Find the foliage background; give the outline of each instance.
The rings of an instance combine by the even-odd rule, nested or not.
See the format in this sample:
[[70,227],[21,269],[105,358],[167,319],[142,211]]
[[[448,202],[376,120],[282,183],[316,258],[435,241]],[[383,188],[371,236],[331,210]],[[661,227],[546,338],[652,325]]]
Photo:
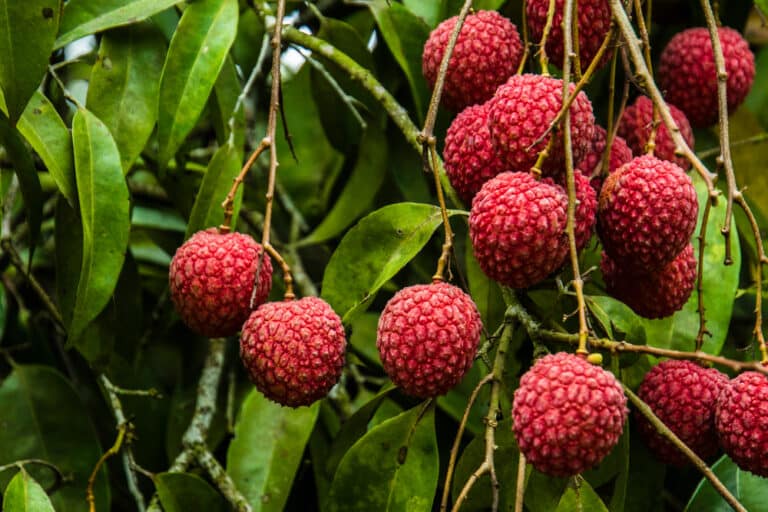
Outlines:
[[[176,248],[193,232],[222,222],[221,202],[245,158],[264,134],[270,87],[268,41],[273,3],[227,0],[27,0],[0,0],[0,107],[0,192],[3,198],[0,321],[0,465],[36,457],[54,464],[65,478],[49,499],[57,511],[85,510],[86,481],[102,454],[116,441],[116,420],[102,376],[124,389],[158,389],[162,397],[120,395],[121,407],[132,428],[129,443],[99,471],[94,487],[96,510],[136,510],[136,495],[147,501],[156,492],[164,510],[228,510],[217,479],[194,465],[183,472],[168,472],[178,455],[199,394],[197,386],[211,342],[194,335],[179,322],[167,297],[167,267]],[[272,241],[294,266],[300,294],[321,294],[343,318],[349,337],[348,365],[341,383],[324,402],[292,411],[265,400],[245,378],[234,339],[228,340],[207,445],[254,510],[431,510],[439,504],[451,444],[471,391],[489,368],[480,359],[461,385],[428,408],[389,387],[374,346],[378,313],[392,293],[408,284],[428,282],[440,250],[440,218],[432,186],[413,143],[415,132],[404,134],[377,98],[338,65],[299,44],[286,34],[282,96],[285,116],[278,129],[279,173]],[[315,4],[289,1],[290,23],[342,51],[390,92],[416,127],[422,125],[430,95],[421,73],[421,49],[432,27],[459,11],[459,0],[319,1]],[[529,511],[573,510],[579,500],[584,511],[722,510],[722,499],[692,469],[671,472],[653,460],[629,428],[614,453],[575,489],[567,482],[529,471],[524,502]],[[735,212],[738,235],[734,266],[723,267],[722,202],[711,214],[704,279],[709,331],[704,351],[741,360],[754,359],[753,326],[755,246],[743,214]],[[647,322],[604,293],[599,273],[592,272],[586,290],[595,331],[617,340],[691,351],[698,326],[695,298],[672,318]],[[753,92],[731,121],[732,141],[764,134],[768,126],[768,39],[750,0],[721,2],[722,23],[746,31],[754,47],[758,70]],[[533,346],[523,329],[515,331],[506,368],[496,455],[503,510],[513,504],[518,455],[508,421],[511,392],[533,356]],[[451,210],[456,237],[454,281],[472,292],[489,334],[503,321],[505,306],[500,289],[480,272],[468,246],[464,206]],[[765,234],[768,212],[767,143],[734,146],[736,172]],[[575,332],[573,299],[559,284],[569,282],[568,271],[521,295],[522,304],[542,323]],[[49,510],[43,489],[54,483],[50,469],[27,463],[25,470],[0,472],[6,510]],[[654,55],[681,28],[705,24],[697,1],[656,0],[651,37]],[[453,497],[483,459],[488,392],[482,392],[470,415],[454,482]],[[237,204],[236,229],[261,237],[267,164],[263,157],[249,174]],[[713,468],[750,511],[768,502],[766,481],[740,471],[725,457]],[[646,355],[605,360],[632,387],[655,361]],[[606,122],[608,74],[602,70],[587,88],[600,122]],[[521,26],[521,1],[477,0],[474,9],[498,9]],[[490,484],[481,479],[462,510],[490,509]],[[127,445],[140,468],[138,492],[128,487]],[[696,150],[717,147],[716,131],[697,131]],[[582,256],[582,269],[596,266],[600,250],[594,242]],[[234,109],[245,82],[255,68],[255,80],[240,109]],[[453,115],[441,111],[436,134],[440,142]],[[273,300],[282,295],[281,276],[276,272]],[[37,503],[17,501],[24,488]]]

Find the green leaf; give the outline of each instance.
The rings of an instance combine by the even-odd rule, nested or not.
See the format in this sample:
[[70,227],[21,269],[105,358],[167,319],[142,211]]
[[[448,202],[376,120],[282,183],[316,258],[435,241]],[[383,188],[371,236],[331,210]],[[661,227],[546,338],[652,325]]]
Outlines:
[[494,330],[496,326],[500,325],[503,320],[506,308],[503,298],[501,294],[501,289],[498,283],[488,278],[486,274],[481,269],[474,255],[471,242],[467,234],[467,241],[465,245],[465,257],[467,277],[469,285],[469,291],[481,315],[483,324],[489,330]]
[[152,132],[157,116],[157,100],[159,81],[165,55],[165,41],[161,33],[149,23],[141,23],[108,32],[102,37],[97,61],[94,65],[88,86],[87,107],[109,128],[120,152],[123,171],[127,172],[144,147]]
[[545,475],[534,469],[530,469],[525,489],[524,502],[526,509],[532,512],[551,512],[556,509],[562,497],[566,491],[569,479],[553,477]]
[[[59,511],[84,510],[87,481],[101,453],[96,432],[89,418],[89,412],[80,401],[75,391],[67,380],[57,372],[46,366],[16,366],[0,387],[0,409],[3,413],[0,423],[0,465],[23,459],[38,458],[53,464],[70,480],[51,496],[54,507]],[[94,488],[97,510],[109,510],[110,494],[106,470],[102,470],[97,477]],[[50,470],[39,466],[28,466],[28,470],[36,480],[46,487],[53,483],[53,478]],[[0,489],[7,480],[0,473]]]
[[154,481],[160,502],[165,512],[185,512],[193,510],[216,512],[224,512],[230,509],[222,496],[204,480],[198,476],[186,473],[162,473],[155,476]]
[[430,92],[421,71],[422,49],[429,35],[429,28],[423,20],[409,11],[406,7],[398,3],[390,3],[385,0],[375,0],[369,4],[383,37],[393,56],[405,74],[415,103],[418,114],[419,120],[423,120],[430,97]]
[[83,233],[82,263],[71,322],[68,329],[70,342],[75,342],[85,328],[107,304],[116,286],[126,253],[130,227],[129,195],[121,164],[119,151],[107,127],[95,116],[87,110],[79,109],[73,118],[73,143],[77,184]]
[[338,235],[356,220],[362,214],[369,209],[384,180],[386,174],[387,152],[386,140],[381,132],[370,124],[363,136],[360,147],[358,151],[356,164],[341,193],[336,203],[317,228],[306,238],[299,243],[305,245],[325,241]]
[[75,209],[70,207],[63,197],[58,198],[55,213],[54,232],[55,254],[56,297],[65,325],[69,325],[72,319],[82,261],[83,241],[83,233],[82,224]]
[[[496,449],[494,453],[494,459],[498,480],[503,483],[500,489],[499,504],[499,510],[513,510],[515,500],[515,483],[517,476],[519,457],[519,450],[513,434],[511,420],[507,419],[499,423],[495,435]],[[486,442],[484,432],[475,436],[469,444],[462,451],[457,463],[452,483],[452,495],[454,503],[468,479],[477,469],[485,459]],[[490,479],[487,475],[480,478],[475,484],[462,505],[461,510],[466,512],[477,511],[485,511],[492,508],[492,491]]]
[[19,132],[10,122],[4,114],[0,113],[0,145],[4,146],[13,165],[27,212],[27,220],[29,227],[29,237],[31,247],[38,242],[43,213],[43,194],[39,178],[35,168],[33,159]]
[[580,510],[586,512],[608,512],[608,509],[588,482],[582,480],[577,488],[569,486],[561,498],[557,508],[555,512],[571,512],[576,510]]
[[55,42],[55,49],[60,48],[71,42],[84,36],[118,26],[134,24],[181,2],[181,0],[69,0],[65,6],[61,22],[60,33]]
[[8,115],[13,125],[17,122],[29,100],[39,85],[48,68],[48,63],[59,24],[60,0],[54,0],[0,0],[0,63],[0,89],[2,89]]
[[71,205],[75,206],[77,202],[71,133],[48,98],[36,90],[16,126],[19,131],[40,157],[57,185],[59,190]]
[[330,512],[356,512],[364,510],[390,512],[431,510],[437,484],[439,468],[438,452],[434,426],[434,407],[421,405],[384,422],[371,430],[354,444],[341,461],[332,484],[329,496],[328,507]]
[[[712,466],[712,470],[718,478],[747,510],[757,512],[764,509],[768,499],[768,486],[765,479],[754,474],[740,469],[729,457],[723,456]],[[705,511],[710,512],[728,512],[732,509],[706,478],[703,477],[686,507],[685,512]]]
[[171,42],[163,69],[160,86],[158,124],[159,164],[164,167],[173,156],[196,123],[203,109],[225,61],[236,34],[238,15],[238,0],[200,0],[188,5],[180,20]]
[[[186,232],[186,239],[199,230],[222,225],[224,214],[221,204],[226,197],[232,185],[234,179],[240,171],[240,161],[238,153],[233,145],[226,144],[219,148],[212,158],[209,164],[196,197],[189,219]],[[232,221],[235,222],[242,198],[243,187],[239,187],[235,200]]]
[[319,411],[319,403],[295,409],[284,407],[268,400],[259,391],[253,390],[243,405],[241,415],[235,429],[235,436],[230,445],[227,455],[227,470],[235,483],[244,494],[253,508],[254,512],[283,511],[296,473]]
[[325,270],[322,287],[322,297],[341,315],[346,324],[350,321],[355,313],[363,311],[381,287],[418,254],[441,223],[440,209],[436,206],[416,203],[399,203],[386,206],[361,219],[343,238],[332,256]]
[[54,512],[53,506],[49,498],[42,487],[22,468],[11,481],[8,485],[2,498],[3,511],[7,512]]

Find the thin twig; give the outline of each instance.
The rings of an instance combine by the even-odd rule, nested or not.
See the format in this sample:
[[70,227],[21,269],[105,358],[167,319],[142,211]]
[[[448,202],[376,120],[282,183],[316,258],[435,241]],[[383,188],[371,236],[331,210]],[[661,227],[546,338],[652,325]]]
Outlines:
[[549,76],[548,65],[549,64],[546,49],[546,45],[553,23],[556,3],[555,0],[549,0],[547,16],[543,30],[541,39],[539,43],[539,61],[541,74],[544,76]]
[[258,158],[267,148],[271,146],[271,139],[265,136],[254,150],[242,168],[237,177],[233,179],[233,184],[225,199],[221,205],[224,211],[224,217],[222,225],[218,228],[220,233],[227,233],[230,231],[231,221],[234,210],[234,202],[237,190],[244,180],[247,173]]
[[526,462],[526,458],[522,451],[519,454],[517,475],[516,482],[516,486],[515,505],[514,512],[523,512],[525,484]]
[[[732,148],[745,145],[759,144],[768,141],[768,133],[764,132],[747,138],[731,142],[730,147]],[[719,146],[697,152],[698,157],[702,159],[718,155],[721,151]]]
[[98,460],[87,482],[86,495],[86,499],[89,505],[89,512],[95,512],[96,510],[95,504],[94,485],[99,471],[101,467],[106,461],[109,458],[117,454],[120,450],[125,440],[128,427],[128,423],[124,423],[118,426],[118,434],[114,443]]
[[230,131],[228,139],[228,143],[234,145],[235,142],[234,138],[236,118],[238,113],[254,84],[261,71],[267,56],[269,47],[269,35],[265,33],[257,60],[244,86],[235,103],[233,110],[229,119],[228,124]]
[[697,310],[699,317],[699,329],[696,337],[695,346],[696,352],[700,351],[703,345],[705,335],[711,335],[706,326],[706,321],[704,301],[704,289],[703,285],[704,273],[703,271],[706,245],[706,228],[708,224],[711,207],[711,202],[707,201],[704,206],[702,221],[702,226],[697,237],[699,242],[698,253],[697,278],[696,284],[697,290]]
[[623,385],[625,393],[633,404],[654,427],[658,433],[668,440],[685,455],[712,485],[715,489],[728,503],[736,512],[748,512],[718,478],[702,459],[695,454],[684,442],[657,417],[649,406],[644,402],[627,386]]

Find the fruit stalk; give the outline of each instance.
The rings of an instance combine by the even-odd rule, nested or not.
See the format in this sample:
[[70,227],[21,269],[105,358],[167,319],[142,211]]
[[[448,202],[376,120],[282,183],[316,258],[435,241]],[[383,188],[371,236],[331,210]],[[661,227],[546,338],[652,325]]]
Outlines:
[[728,503],[736,512],[748,512],[730,492],[703,460],[699,457],[673,432],[657,417],[648,405],[644,402],[627,386],[623,385],[625,393],[629,399],[640,412],[653,426],[659,433],[678,448],[710,482],[717,491]]
[[[570,110],[566,108],[564,119],[564,134],[566,178],[568,201],[566,231],[568,238],[571,264],[573,275],[573,284],[577,300],[579,324],[579,341],[577,353],[582,354],[588,354],[587,345],[588,329],[586,317],[586,308],[583,290],[583,281],[580,272],[575,232],[576,200],[576,191],[572,142],[570,120]],[[573,48],[572,19],[574,8],[574,0],[565,0],[563,16],[563,35],[564,47],[563,70],[563,98],[568,94],[570,82],[570,71]],[[597,63],[601,57],[599,53],[593,60],[593,64]],[[610,40],[610,30],[605,39]],[[600,50],[605,50],[605,40]]]
[[685,141],[660,91],[647,67],[635,33],[621,0],[610,0],[610,6],[614,20],[617,24],[629,51],[629,57],[635,67],[634,71],[637,76],[638,82],[646,87],[648,95],[659,110],[661,118],[676,146],[676,153],[688,159],[705,182],[710,200],[716,202],[719,192],[715,189],[713,180],[717,176],[710,172]]
[[[634,0],[634,7],[640,35],[642,40],[646,66],[652,73],[652,62],[650,40],[647,26],[651,26],[651,10],[652,2],[648,2],[646,17],[644,17],[640,0]],[[651,129],[646,144],[645,150],[648,154],[653,155],[655,148],[655,142],[658,126],[660,122],[658,109],[654,104],[652,112],[652,118]]]
[[546,43],[553,24],[555,9],[555,0],[549,0],[549,3],[547,13],[547,17],[539,44],[539,60],[542,76],[549,76],[548,65],[548,58],[546,52]]

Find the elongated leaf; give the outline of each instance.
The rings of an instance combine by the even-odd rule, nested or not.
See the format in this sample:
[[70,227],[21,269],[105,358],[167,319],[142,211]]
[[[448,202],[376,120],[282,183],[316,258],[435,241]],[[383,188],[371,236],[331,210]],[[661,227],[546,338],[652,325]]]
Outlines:
[[[89,419],[89,413],[80,401],[70,383],[54,370],[40,366],[16,366],[0,387],[0,409],[3,413],[0,423],[0,465],[27,458],[40,458],[53,464],[71,480],[57,490],[51,497],[54,506],[58,511],[83,510],[85,492],[88,478],[101,453],[96,433]],[[109,510],[110,493],[105,469],[98,475],[94,488],[97,510]],[[50,470],[36,466],[27,466],[29,473],[46,488],[54,482]],[[0,490],[9,477],[0,473]]]
[[58,38],[55,42],[55,48],[60,48],[71,42],[84,36],[105,30],[113,27],[132,24],[147,18],[176,4],[181,3],[181,0],[69,0],[65,6]]
[[421,405],[384,422],[371,430],[352,446],[340,463],[329,494],[328,511],[335,512],[373,510],[383,512],[431,510],[437,484],[439,465],[434,425],[434,409],[431,405],[427,410]]
[[235,429],[235,435],[227,454],[227,470],[233,480],[246,497],[253,508],[254,512],[282,511],[287,500],[293,480],[319,411],[319,402],[307,408],[294,409],[283,407],[267,399],[260,393],[253,390],[243,405],[241,415]]
[[130,224],[128,189],[122,170],[119,151],[107,127],[95,116],[87,110],[79,109],[73,120],[73,144],[75,159],[76,177],[83,234],[82,262],[71,322],[68,329],[70,342],[76,341],[81,332],[99,313],[107,303],[117,283],[127,248]]
[[75,175],[71,135],[69,130],[48,98],[36,90],[16,126],[27,141],[38,154],[53,178],[59,190],[73,208],[77,202],[76,194]]
[[441,215],[438,207],[420,203],[398,203],[383,207],[360,220],[356,226],[349,230],[330,259],[325,271],[322,288],[322,296],[342,317],[345,323],[349,322],[355,313],[364,310],[380,288],[412,259],[428,241],[441,222]]
[[480,267],[474,255],[471,242],[467,236],[465,255],[466,268],[470,294],[478,308],[484,325],[488,330],[492,331],[502,322],[506,307],[501,294],[501,288],[496,282],[487,277]]
[[43,205],[42,190],[32,157],[17,129],[13,126],[5,115],[0,112],[0,145],[4,146],[13,164],[23,198],[29,227],[29,236],[32,247],[37,242],[40,232]]
[[69,325],[72,319],[82,259],[83,241],[83,232],[82,225],[75,209],[71,207],[61,196],[56,205],[54,226],[55,254],[56,297],[65,325]]
[[53,506],[49,498],[42,487],[22,468],[11,481],[8,485],[2,498],[3,510],[7,512],[54,512]]
[[[187,227],[186,234],[187,238],[199,230],[220,225],[225,217],[221,204],[226,197],[240,169],[240,161],[238,153],[233,145],[226,144],[219,148],[210,161],[194,203]],[[237,220],[237,212],[241,203],[243,187],[239,187],[234,206],[233,223]]]
[[108,32],[102,38],[97,61],[94,65],[89,84],[87,100],[87,108],[101,119],[111,132],[120,152],[123,170],[127,173],[131,165],[142,150],[152,132],[157,116],[157,97],[161,72],[165,55],[165,41],[161,33],[149,23],[142,23]]
[[[768,502],[768,486],[765,479],[746,471],[740,470],[729,457],[724,456],[711,467],[715,474],[726,487],[739,501],[747,510],[756,512],[762,510]],[[685,512],[705,511],[710,512],[728,512],[732,509],[706,478],[702,478],[691,499],[685,508]]]
[[375,0],[369,4],[384,39],[395,59],[402,69],[407,78],[420,120],[424,117],[430,94],[421,71],[421,55],[423,47],[429,35],[429,28],[423,20],[409,11],[406,7],[398,3],[390,3],[385,0]]
[[173,36],[163,69],[160,86],[158,124],[159,162],[163,165],[167,164],[197,121],[222,67],[235,37],[238,17],[238,0],[201,0],[188,5]]
[[3,92],[8,116],[13,124],[18,120],[31,96],[38,87],[46,72],[50,55],[59,24],[60,0],[0,0],[0,66],[0,87]]
[[608,509],[594,490],[587,481],[582,481],[578,488],[568,487],[561,499],[555,512],[571,512],[576,510],[580,510],[592,512],[608,512]]
[[194,510],[217,512],[224,512],[229,509],[223,497],[204,480],[198,476],[186,473],[162,473],[155,476],[154,481],[161,504],[166,512],[184,512]]
[[308,244],[321,242],[336,236],[349,226],[364,212],[369,209],[385,177],[387,160],[387,151],[386,140],[381,132],[370,124],[362,139],[355,166],[337,202],[321,223],[301,244]]

